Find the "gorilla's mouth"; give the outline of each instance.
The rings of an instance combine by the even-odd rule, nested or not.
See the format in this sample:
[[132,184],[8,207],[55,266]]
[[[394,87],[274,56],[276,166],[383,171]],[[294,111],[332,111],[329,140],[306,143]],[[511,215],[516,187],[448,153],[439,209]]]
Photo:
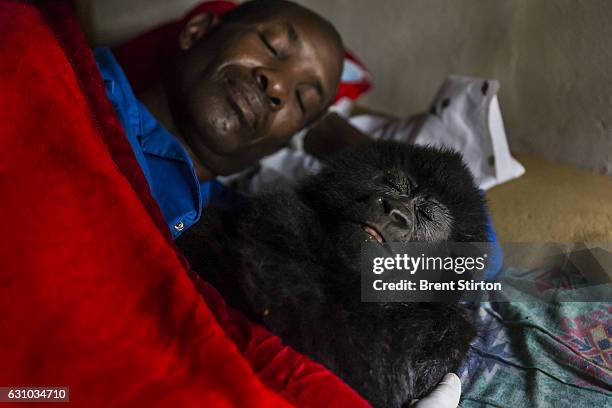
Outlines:
[[385,240],[381,233],[375,228],[369,225],[362,225],[363,230],[379,243],[381,243],[381,244],[385,242]]

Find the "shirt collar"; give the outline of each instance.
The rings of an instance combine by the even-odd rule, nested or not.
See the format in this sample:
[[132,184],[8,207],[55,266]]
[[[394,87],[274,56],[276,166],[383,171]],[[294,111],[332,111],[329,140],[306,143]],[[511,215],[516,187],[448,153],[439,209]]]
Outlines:
[[146,153],[181,161],[186,163],[194,167],[185,150],[178,139],[168,131],[158,122],[141,102],[137,101],[138,110],[138,116],[140,128],[139,138],[142,149]]
[[[109,97],[123,113],[123,124],[126,128],[126,134],[134,135],[141,150],[147,155],[157,156],[165,160],[174,160],[180,162],[182,166],[187,166],[191,175],[194,204],[195,216],[191,223],[200,218],[203,201],[207,197],[203,197],[204,188],[198,180],[192,161],[178,139],[162,126],[141,102],[136,99],[128,80],[116,59],[108,48],[94,48],[94,54],[104,81],[107,93],[111,93],[113,97]],[[155,192],[159,189],[156,180],[147,178],[149,183]],[[173,227],[176,221],[167,219],[171,223],[172,234],[176,233]],[[152,164],[144,162],[139,165],[146,167]],[[180,214],[179,221],[184,222],[184,215]],[[158,197],[158,202],[163,208],[163,200],[159,201]],[[165,212],[164,217],[168,218]]]
[[113,94],[118,93],[119,97],[111,98],[115,100],[121,100],[121,108],[127,116],[127,122],[123,126],[129,126],[131,131],[136,134],[140,133],[141,129],[141,122],[137,99],[134,94],[127,78],[123,70],[109,48],[105,47],[96,47],[93,51],[100,70],[101,75],[106,87],[107,91]]

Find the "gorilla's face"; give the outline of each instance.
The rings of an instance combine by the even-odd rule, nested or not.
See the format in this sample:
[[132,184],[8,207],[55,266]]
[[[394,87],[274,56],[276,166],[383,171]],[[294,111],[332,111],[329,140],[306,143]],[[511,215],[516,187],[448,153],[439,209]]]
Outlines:
[[482,199],[472,177],[458,154],[436,149],[386,143],[375,143],[333,159],[321,174],[308,181],[299,192],[301,198],[319,218],[325,235],[343,258],[357,260],[360,253],[361,244],[365,242],[408,242],[467,241],[478,242],[486,240],[486,223]]
[[375,175],[369,180],[365,182],[360,195],[353,198],[353,207],[346,215],[346,219],[340,219],[341,224],[349,226],[354,225],[351,229],[359,232],[363,242],[374,241],[380,242],[441,241],[449,238],[453,224],[453,219],[447,207],[428,192],[420,188],[419,184],[402,169],[398,168],[388,170]]

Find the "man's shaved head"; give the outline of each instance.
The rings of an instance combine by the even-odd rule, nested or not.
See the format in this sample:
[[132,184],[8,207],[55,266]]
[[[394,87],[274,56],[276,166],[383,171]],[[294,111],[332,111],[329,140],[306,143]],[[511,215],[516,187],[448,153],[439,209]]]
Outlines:
[[329,30],[330,38],[341,50],[344,46],[340,35],[333,25],[326,19],[310,10],[294,2],[286,0],[253,0],[242,3],[237,7],[224,14],[221,18],[221,22],[237,22],[260,21],[265,20],[278,14],[278,12],[284,8],[287,9],[299,10],[304,13],[310,14]]

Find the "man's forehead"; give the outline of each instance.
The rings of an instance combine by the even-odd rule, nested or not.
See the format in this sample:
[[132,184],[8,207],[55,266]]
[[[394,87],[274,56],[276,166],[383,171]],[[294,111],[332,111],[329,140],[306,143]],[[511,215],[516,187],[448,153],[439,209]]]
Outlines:
[[[343,56],[343,48],[340,36],[332,25],[326,20],[312,11],[297,4],[283,1],[277,2],[255,2],[249,10],[239,19],[242,23],[255,25],[260,29],[264,30],[268,29],[283,33],[299,50],[304,62],[311,62],[310,66],[315,69],[319,81],[321,94],[324,94],[326,100],[333,98],[341,75]],[[243,7],[250,3],[244,3],[238,7]]]
[[283,25],[287,27],[299,28],[299,31],[307,33],[317,37],[317,38],[326,42],[334,42],[341,46],[341,40],[332,25],[320,16],[313,12],[304,8],[295,6],[295,8],[291,7],[284,7],[264,13],[249,20],[254,23],[260,25]]

